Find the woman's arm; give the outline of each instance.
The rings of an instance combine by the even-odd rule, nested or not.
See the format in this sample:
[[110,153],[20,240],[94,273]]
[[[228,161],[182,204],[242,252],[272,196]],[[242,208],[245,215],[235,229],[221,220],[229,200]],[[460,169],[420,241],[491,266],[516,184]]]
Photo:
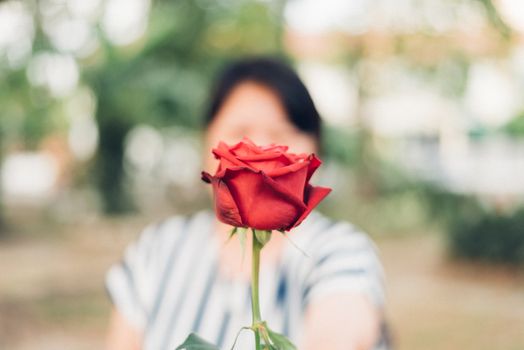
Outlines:
[[113,309],[111,315],[110,323],[107,337],[106,348],[108,350],[140,350],[141,348],[142,338],[141,333],[137,330],[114,308]]
[[378,339],[380,318],[379,314],[376,308],[367,297],[361,294],[346,292],[339,293],[323,297],[317,300],[312,300],[306,310],[303,349],[308,350],[328,349],[333,350],[368,350],[372,349]]

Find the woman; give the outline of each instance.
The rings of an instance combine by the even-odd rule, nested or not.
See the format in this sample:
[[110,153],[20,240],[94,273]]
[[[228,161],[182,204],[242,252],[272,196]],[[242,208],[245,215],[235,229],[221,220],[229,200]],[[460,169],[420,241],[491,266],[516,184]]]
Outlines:
[[[204,211],[189,217],[174,217],[146,228],[138,241],[129,246],[121,263],[114,265],[107,274],[107,288],[114,304],[108,338],[108,349],[174,349],[192,331],[223,348],[229,349],[239,328],[250,323],[251,312],[249,295],[250,265],[249,251],[243,258],[240,245],[234,239],[226,243],[231,227],[217,221],[211,211]],[[302,224],[289,233],[289,238],[305,252],[300,251],[277,231],[262,252],[260,279],[262,316],[274,330],[287,335],[302,350],[386,349],[383,331],[383,296],[381,267],[370,239],[347,223],[333,221],[313,212]],[[231,145],[246,136],[258,144],[286,144],[294,153],[318,153],[320,146],[320,118],[308,92],[296,74],[287,65],[272,59],[257,58],[235,62],[223,72],[213,90],[206,120],[205,145],[205,168],[212,172],[217,166],[209,150],[222,140]],[[237,349],[252,349],[252,334],[244,332],[237,343]]]

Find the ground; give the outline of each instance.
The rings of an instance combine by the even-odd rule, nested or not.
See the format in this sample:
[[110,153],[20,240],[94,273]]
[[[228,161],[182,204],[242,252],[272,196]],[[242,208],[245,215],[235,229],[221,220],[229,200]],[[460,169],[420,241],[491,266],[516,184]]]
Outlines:
[[[0,240],[0,349],[54,349],[78,350],[102,348],[110,305],[103,288],[104,273],[111,263],[118,260],[126,244],[136,236],[138,228],[144,225],[143,219],[126,219],[61,226],[58,232],[45,237],[24,236]],[[524,350],[524,273],[512,269],[459,262],[447,258],[440,235],[432,233],[380,238],[375,238],[386,270],[388,293],[388,315],[397,349],[428,350],[468,349],[483,350]]]

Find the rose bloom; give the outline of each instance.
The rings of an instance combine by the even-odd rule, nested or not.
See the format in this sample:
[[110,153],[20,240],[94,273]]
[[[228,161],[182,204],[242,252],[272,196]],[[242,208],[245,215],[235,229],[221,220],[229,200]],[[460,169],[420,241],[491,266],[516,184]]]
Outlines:
[[236,227],[248,227],[260,230],[284,230],[288,231],[302,222],[309,214],[329,193],[332,189],[312,185],[308,181],[322,162],[314,155],[287,153],[288,147],[275,145],[263,147],[255,145],[251,140],[245,138],[234,146],[229,146],[222,142],[212,152],[220,162],[217,170],[214,176],[202,171],[202,179],[213,186],[215,210],[220,221]]

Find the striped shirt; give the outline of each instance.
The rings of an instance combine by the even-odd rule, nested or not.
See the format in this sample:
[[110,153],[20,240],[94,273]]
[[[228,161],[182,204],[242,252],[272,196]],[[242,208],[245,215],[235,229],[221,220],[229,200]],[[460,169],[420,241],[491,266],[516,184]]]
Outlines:
[[[143,348],[147,350],[173,349],[182,343],[189,333],[194,332],[223,349],[230,349],[240,327],[251,325],[250,287],[248,281],[238,281],[222,277],[218,270],[218,255],[221,243],[214,232],[214,215],[208,211],[203,211],[188,217],[174,217],[147,227],[136,241],[127,248],[121,262],[112,266],[106,276],[106,288],[115,307],[131,324],[143,331]],[[384,305],[383,274],[375,247],[369,238],[349,223],[333,221],[314,211],[303,223],[292,231],[291,239],[303,252],[291,244],[286,244],[277,264],[260,267],[260,300],[261,314],[273,330],[285,334],[295,343],[299,342],[305,309],[311,301],[337,292],[346,291],[358,292],[366,296],[382,311]],[[246,331],[240,334],[236,349],[254,348],[253,333]],[[384,334],[374,349],[387,349]]]

